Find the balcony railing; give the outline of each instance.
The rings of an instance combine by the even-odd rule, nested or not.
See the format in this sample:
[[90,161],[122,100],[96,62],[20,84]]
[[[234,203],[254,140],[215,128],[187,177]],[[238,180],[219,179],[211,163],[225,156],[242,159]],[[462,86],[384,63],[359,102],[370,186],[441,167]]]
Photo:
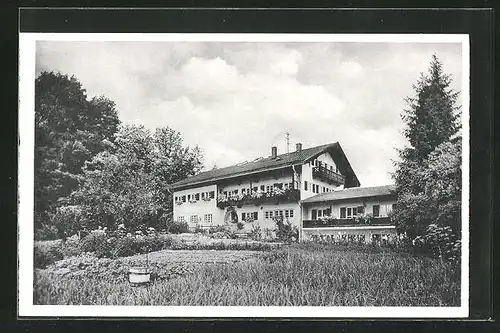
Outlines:
[[253,192],[249,194],[244,195],[226,196],[219,196],[217,200],[217,207],[222,209],[229,206],[235,206],[240,207],[244,205],[251,205],[249,204],[258,205],[264,203],[279,203],[298,202],[300,199],[300,190],[296,189],[291,189],[283,190],[277,189],[270,192]]
[[317,178],[330,183],[333,183],[341,185],[345,183],[345,176],[321,166],[314,166],[312,172],[313,178]]
[[309,228],[332,227],[360,226],[376,226],[393,225],[389,217],[376,217],[366,221],[365,219],[365,223],[362,223],[358,220],[354,218],[341,219],[335,218],[331,218],[312,220],[303,220],[303,228]]

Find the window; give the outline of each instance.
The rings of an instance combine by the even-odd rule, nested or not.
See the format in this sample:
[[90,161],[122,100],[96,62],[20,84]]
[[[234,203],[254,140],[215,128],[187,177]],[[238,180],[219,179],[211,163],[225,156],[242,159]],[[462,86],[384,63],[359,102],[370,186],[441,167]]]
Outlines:
[[323,211],[322,210],[318,210],[317,215],[318,217],[322,217],[323,215]]
[[234,190],[233,189],[232,194],[237,195],[238,194],[238,190],[236,190],[238,189]]
[[257,192],[258,191],[258,187],[256,186],[254,187],[253,188],[253,192]]
[[225,191],[223,192],[224,196],[227,196],[229,194],[227,193],[229,192]]
[[294,187],[293,183],[291,181],[288,185],[289,190],[290,189],[293,189]]
[[364,206],[358,206],[357,209],[358,214],[363,214],[364,212]]
[[204,223],[207,224],[212,224],[212,214],[205,214],[204,217]]
[[188,194],[187,197],[188,201],[191,201],[191,194]]
[[261,185],[260,188],[260,189],[263,193],[265,190],[265,185]]
[[373,205],[373,216],[375,217],[379,217],[380,215],[380,206],[378,205]]
[[308,182],[306,181],[304,181],[304,190],[307,191],[308,189]]
[[179,216],[177,219],[178,222],[185,222],[185,220],[184,216]]
[[266,188],[266,192],[271,192],[272,190],[272,186],[271,185],[267,185]]
[[246,215],[246,213],[244,212],[241,214],[242,218],[241,216],[242,221],[245,221]]
[[201,198],[204,199],[205,197],[205,192],[202,192],[201,194]]
[[265,211],[264,214],[265,219],[268,219],[269,217],[269,211]]
[[195,195],[195,199],[197,202],[200,198],[200,195],[201,194],[197,193]]
[[388,204],[386,208],[387,214],[390,214],[391,213],[393,209],[393,205],[392,204]]
[[275,183],[273,184],[274,188],[282,189],[283,187],[283,183]]
[[346,207],[341,207],[340,210],[340,217],[341,219],[345,219],[346,217]]
[[215,191],[210,191],[209,194],[209,198],[214,199],[215,197]]
[[190,220],[191,223],[194,224],[198,223],[198,216],[196,215],[191,215]]
[[258,220],[258,212],[254,212],[253,211],[252,216],[254,220]]
[[311,218],[312,220],[316,220],[317,218],[317,210],[315,209],[314,208],[311,212]]
[[186,195],[183,195],[182,198],[182,202],[186,202]]
[[289,210],[289,217],[292,217],[290,218],[294,217],[294,210]]
[[330,209],[324,209],[323,212],[323,216],[325,217],[330,215],[329,212]]
[[246,188],[242,188],[241,191],[242,194],[246,194],[247,190]]

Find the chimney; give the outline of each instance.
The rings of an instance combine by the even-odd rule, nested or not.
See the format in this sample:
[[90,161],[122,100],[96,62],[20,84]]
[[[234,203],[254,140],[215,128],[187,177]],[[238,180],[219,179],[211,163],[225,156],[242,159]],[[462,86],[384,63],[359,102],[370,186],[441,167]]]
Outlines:
[[298,152],[302,150],[302,143],[296,143],[296,151]]
[[275,146],[271,147],[271,156],[272,158],[276,158],[277,156],[277,148],[278,147]]

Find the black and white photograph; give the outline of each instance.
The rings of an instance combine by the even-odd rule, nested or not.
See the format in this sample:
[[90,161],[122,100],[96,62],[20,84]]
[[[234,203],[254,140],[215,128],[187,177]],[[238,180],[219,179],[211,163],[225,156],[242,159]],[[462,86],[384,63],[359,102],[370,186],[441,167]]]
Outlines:
[[230,317],[468,317],[469,286],[469,44],[467,35],[374,34],[46,34],[20,34],[20,168],[19,235],[19,310],[21,315],[59,316]]

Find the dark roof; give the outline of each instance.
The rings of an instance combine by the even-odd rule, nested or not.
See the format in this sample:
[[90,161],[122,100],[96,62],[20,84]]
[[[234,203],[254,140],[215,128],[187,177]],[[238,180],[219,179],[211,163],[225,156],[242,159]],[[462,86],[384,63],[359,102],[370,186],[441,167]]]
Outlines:
[[333,154],[338,156],[339,162],[335,159],[340,171],[346,176],[346,182],[354,186],[359,186],[359,182],[339,144],[335,143],[327,144],[279,155],[275,158],[269,157],[262,158],[249,162],[203,172],[175,183],[169,187],[173,189],[177,189],[197,184],[217,181],[222,179],[245,175],[259,172],[283,168],[305,163],[309,160],[314,158],[325,152],[330,150]]
[[339,190],[331,192],[322,193],[308,198],[301,201],[302,203],[306,203],[323,202],[357,198],[372,197],[376,196],[395,195],[395,185],[383,185],[385,186],[365,187],[356,187]]

